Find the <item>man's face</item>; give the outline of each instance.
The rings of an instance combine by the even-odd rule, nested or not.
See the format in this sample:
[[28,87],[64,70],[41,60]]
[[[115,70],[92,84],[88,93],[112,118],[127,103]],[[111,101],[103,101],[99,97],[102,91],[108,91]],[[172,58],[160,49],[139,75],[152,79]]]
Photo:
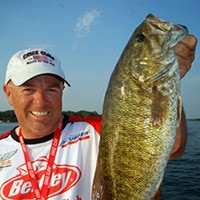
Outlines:
[[6,94],[10,105],[12,105],[14,109],[16,115],[24,137],[28,139],[33,139],[42,137],[51,133],[55,131],[58,125],[62,109],[62,92],[64,87],[62,82],[57,78],[53,76],[49,75],[42,75],[34,78],[19,86],[14,85],[12,81],[11,81],[6,85],[3,86],[4,91]]

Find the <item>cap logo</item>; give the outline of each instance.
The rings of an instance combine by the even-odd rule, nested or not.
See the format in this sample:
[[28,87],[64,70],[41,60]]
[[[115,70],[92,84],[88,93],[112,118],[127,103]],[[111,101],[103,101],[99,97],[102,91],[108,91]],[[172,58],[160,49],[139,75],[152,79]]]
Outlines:
[[37,49],[36,51],[32,51],[27,53],[23,55],[23,59],[26,60],[27,58],[27,63],[25,64],[29,64],[39,62],[43,62],[51,64],[53,66],[54,66],[56,65],[52,62],[56,59],[48,53],[44,51],[40,51],[40,53]]
[[[27,53],[23,55],[23,59],[26,59],[31,56],[38,55],[39,55],[39,51],[37,49],[36,51],[32,51]],[[44,56],[46,56],[52,59],[53,60],[55,60],[53,56],[52,56],[48,53],[47,53],[44,51],[40,51],[40,54]]]

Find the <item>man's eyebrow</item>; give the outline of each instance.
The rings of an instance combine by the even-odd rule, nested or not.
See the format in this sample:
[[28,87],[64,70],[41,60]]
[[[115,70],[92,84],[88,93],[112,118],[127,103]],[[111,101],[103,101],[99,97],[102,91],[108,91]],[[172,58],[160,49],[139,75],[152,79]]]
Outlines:
[[61,87],[61,83],[51,83],[51,85],[50,83],[48,87],[56,87],[60,88]]
[[[53,87],[60,88],[61,87],[61,83],[57,83],[53,82],[54,83],[51,83],[47,86],[49,87]],[[28,82],[24,83],[22,86],[28,87],[32,87],[33,86],[34,88],[34,84],[32,84]]]
[[26,82],[20,86],[23,86],[28,87],[33,86],[33,84]]

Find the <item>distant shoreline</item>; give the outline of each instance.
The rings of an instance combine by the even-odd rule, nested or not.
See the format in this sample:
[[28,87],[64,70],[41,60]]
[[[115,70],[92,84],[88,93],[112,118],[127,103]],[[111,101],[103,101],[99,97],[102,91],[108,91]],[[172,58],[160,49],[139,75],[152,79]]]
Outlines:
[[[10,123],[17,122],[17,119],[13,110],[8,110],[6,111],[0,111],[0,123]],[[85,118],[84,117],[92,116],[96,116],[100,117],[102,115],[100,114],[95,111],[91,111],[81,110],[76,112],[72,111],[68,110],[70,111],[63,111],[62,114],[68,115],[72,115],[81,117]],[[188,121],[200,121],[200,118],[195,118],[193,119],[185,119]]]
[[200,121],[200,118],[196,118],[198,119],[185,119],[188,121]]
[[[5,111],[0,111],[0,123],[6,123],[15,122],[13,123],[17,122],[17,119],[15,115],[14,110],[9,110]],[[84,117],[92,116],[96,116],[100,117],[102,115],[100,114],[95,111],[91,111],[81,110],[76,112],[72,111],[68,110],[70,111],[63,111],[62,114],[69,115],[69,116],[72,115],[81,117],[85,118]]]

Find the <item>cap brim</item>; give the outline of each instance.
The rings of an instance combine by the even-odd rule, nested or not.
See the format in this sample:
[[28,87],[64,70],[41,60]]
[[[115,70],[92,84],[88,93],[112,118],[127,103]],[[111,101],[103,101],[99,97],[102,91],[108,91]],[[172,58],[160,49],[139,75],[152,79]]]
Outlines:
[[34,69],[36,70],[31,69],[31,71],[27,68],[25,71],[23,68],[23,73],[18,73],[14,76],[12,78],[13,83],[17,86],[19,86],[31,79],[37,76],[42,75],[49,74],[54,75],[58,77],[62,80],[70,87],[72,86],[66,81],[64,74],[60,73],[57,71],[53,71],[52,69],[50,70],[39,67],[35,67]]

